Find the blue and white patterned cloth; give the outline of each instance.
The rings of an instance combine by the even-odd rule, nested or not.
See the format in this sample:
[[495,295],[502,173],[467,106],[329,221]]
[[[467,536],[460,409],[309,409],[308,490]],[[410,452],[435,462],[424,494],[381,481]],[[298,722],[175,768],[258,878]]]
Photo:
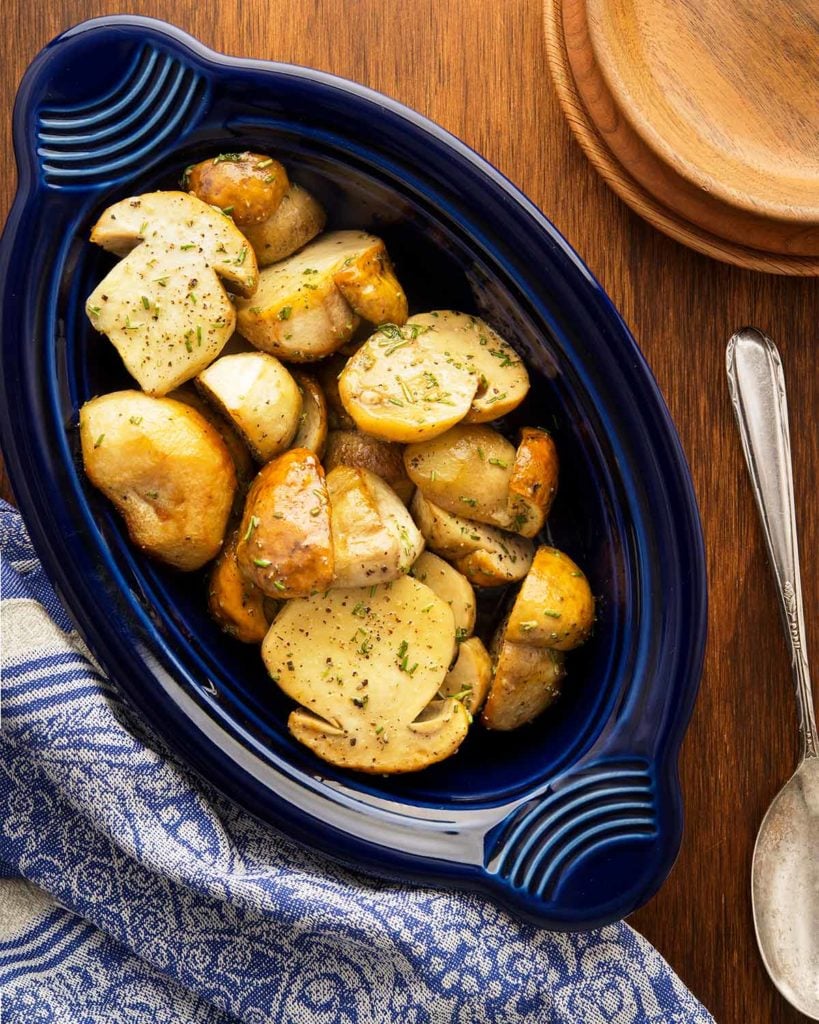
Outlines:
[[649,944],[623,923],[579,936],[554,934],[520,923],[479,895],[416,888],[358,877],[254,821],[178,762],[121,700],[115,688],[98,672],[45,577],[17,512],[0,502],[0,612],[2,619],[3,718],[0,736],[0,1013],[4,1024],[223,1024],[483,1024],[531,1022],[585,1024],[705,1024],[712,1020]]

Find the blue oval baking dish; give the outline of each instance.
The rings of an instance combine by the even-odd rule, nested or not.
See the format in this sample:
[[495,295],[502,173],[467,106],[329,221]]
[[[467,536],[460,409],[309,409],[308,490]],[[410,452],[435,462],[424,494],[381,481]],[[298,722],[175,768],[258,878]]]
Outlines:
[[[169,745],[216,786],[263,820],[350,865],[385,876],[438,885],[477,887],[532,922],[562,930],[595,926],[627,915],[657,890],[676,857],[683,825],[676,759],[698,686],[705,639],[706,589],[701,530],[689,473],[667,409],[632,337],[600,286],[548,220],[498,172],[459,141],[415,112],[354,83],[302,67],[224,57],[163,22],[125,16],[91,20],[60,36],[35,59],[21,83],[13,120],[20,186],[0,245],[2,444],[13,488],[44,566],[98,661]],[[207,617],[202,576],[183,576],[146,560],[130,547],[121,521],[83,478],[76,425],[81,402],[129,381],[112,348],[85,320],[83,302],[111,261],[87,241],[90,227],[105,206],[127,195],[175,185],[184,166],[207,155],[246,148],[274,153],[326,206],[332,227],[368,227],[384,237],[415,310],[448,307],[481,314],[510,338],[529,365],[533,386],[528,406],[555,435],[562,459],[561,489],[549,524],[554,542],[584,565],[600,599],[594,639],[572,656],[563,699],[537,722],[508,736],[474,731],[455,758],[415,775],[382,780],[337,772],[291,740],[285,725],[289,704],[266,677],[258,653],[217,632]]]

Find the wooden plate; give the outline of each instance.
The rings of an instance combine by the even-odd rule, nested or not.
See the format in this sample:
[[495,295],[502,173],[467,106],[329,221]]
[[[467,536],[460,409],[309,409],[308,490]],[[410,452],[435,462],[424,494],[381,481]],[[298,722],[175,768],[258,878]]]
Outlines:
[[570,125],[587,155],[608,183],[635,211],[667,234],[707,255],[749,268],[796,275],[819,274],[819,24],[808,9],[816,0],[786,0],[763,11],[748,2],[635,0],[545,0],[547,48],[552,76]]

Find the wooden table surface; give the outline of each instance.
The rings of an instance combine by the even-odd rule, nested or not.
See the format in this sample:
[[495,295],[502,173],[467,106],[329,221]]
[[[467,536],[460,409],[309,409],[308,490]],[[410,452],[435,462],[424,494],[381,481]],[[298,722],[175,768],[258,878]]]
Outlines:
[[809,647],[818,653],[819,506],[811,500],[819,476],[817,346],[819,339],[819,280],[785,279],[738,270],[690,252],[645,225],[609,192],[582,155],[562,117],[547,71],[540,0],[221,0],[219,4],[86,0],[5,0],[5,53],[0,69],[3,150],[0,159],[0,205],[7,211],[15,185],[10,133],[11,100],[26,65],[55,34],[86,17],[119,12],[152,15],[172,21],[214,48],[235,55],[292,61],[354,78],[410,105],[458,135],[497,166],[540,206],[578,251],[624,315],[654,371],[678,428],[691,466],[705,530],[710,590],[709,640],[702,687],[680,760],[687,821],[680,857],[662,891],[631,920],[660,951],[722,1024],[784,1024],[807,1019],[789,1009],[770,985],[758,957],[750,914],[749,873],[754,836],[766,806],[795,766],[797,745],[788,661],[776,609],[774,591],[725,387],[724,348],[731,331],[747,322],[763,329],[779,343],[788,381]]

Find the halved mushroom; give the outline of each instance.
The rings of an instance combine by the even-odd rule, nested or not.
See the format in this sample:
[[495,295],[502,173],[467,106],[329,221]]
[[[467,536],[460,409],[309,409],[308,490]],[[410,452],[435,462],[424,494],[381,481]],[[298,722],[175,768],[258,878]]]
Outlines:
[[394,274],[383,242],[374,236],[358,231],[339,231],[326,234],[290,257],[264,269],[260,275],[258,289],[252,301],[238,300],[239,331],[257,347],[291,361],[300,362],[316,360],[334,352],[352,337],[360,315],[377,323],[394,319],[402,323],[406,318],[406,298]]
[[111,393],[91,400],[80,409],[80,437],[85,471],[90,481],[108,497],[124,518],[131,539],[137,547],[161,561],[185,571],[196,570],[218,554],[221,547],[236,488],[236,473],[228,449],[216,430],[193,408],[170,399],[156,399],[134,390]]
[[319,202],[305,189],[292,182],[274,213],[266,220],[257,224],[243,226],[242,230],[255,250],[260,267],[265,267],[288,257],[314,239],[323,230],[326,220],[325,212]]
[[196,385],[209,401],[226,416],[245,440],[257,461],[266,462],[287,448],[295,436],[302,410],[302,397],[296,382],[286,368],[274,357],[266,353],[256,351],[220,357],[196,377]]
[[226,152],[188,167],[185,173],[185,182],[189,191],[205,202],[218,208],[241,228],[263,223],[271,217],[279,207],[289,186],[287,172],[281,163],[265,155],[246,152]]
[[496,431],[487,426],[459,424],[432,440],[407,446],[403,455],[408,475],[428,500],[439,507],[464,518],[509,529],[514,521],[509,508],[509,487],[516,455],[514,446]]
[[474,630],[476,615],[476,603],[474,590],[466,577],[437,555],[424,551],[416,559],[410,571],[413,577],[426,584],[441,599],[451,607],[455,620],[456,636],[460,641],[470,636]]
[[510,642],[503,638],[502,630],[493,644],[494,666],[490,689],[483,709],[482,722],[487,728],[502,731],[511,730],[531,721],[551,704],[559,695],[561,682],[565,674],[565,654],[551,649]]
[[277,457],[262,468],[249,490],[237,545],[237,560],[243,574],[267,595],[280,599],[302,597],[328,588],[333,581],[333,552],[330,523],[330,510],[323,470],[316,456],[306,449],[292,449]]
[[512,608],[507,629],[507,638],[513,642],[565,651],[575,648],[588,638],[594,623],[595,603],[589,583],[583,572],[568,555],[552,547],[542,546],[537,551],[529,571]]
[[211,572],[208,593],[210,614],[224,631],[243,643],[261,643],[265,636],[269,625],[266,613],[266,598],[264,593],[243,575],[239,568],[236,556],[238,533],[234,531],[224,546]]
[[461,423],[432,440],[406,446],[404,459],[408,474],[427,499],[444,509],[468,519],[492,525],[529,537],[535,536],[544,526],[557,486],[558,464],[556,448],[548,432],[530,427],[523,428],[518,450],[497,431],[487,426]]
[[413,516],[431,551],[450,561],[474,586],[493,587],[519,581],[524,578],[531,564],[534,548],[530,540],[510,534],[488,525],[468,520],[450,513],[427,501],[417,490],[410,507]]
[[328,472],[326,482],[330,503],[336,587],[356,587],[388,582],[406,573],[416,560],[423,547],[423,539],[402,501],[381,478],[365,469],[340,466]]
[[344,406],[360,430],[386,440],[409,443],[426,440],[440,435],[465,417],[471,406],[480,383],[478,377],[465,362],[453,359],[444,346],[426,344],[426,336],[432,329],[415,322],[414,318],[403,327],[387,324],[378,329],[348,361],[339,379],[339,393]]
[[525,537],[535,537],[544,526],[557,490],[559,463],[557,450],[552,437],[544,430],[525,426],[521,431],[521,437],[510,474],[508,510],[511,529]]
[[424,346],[447,352],[452,366],[466,369],[477,377],[478,385],[471,407],[464,419],[466,423],[482,423],[497,419],[509,413],[522,402],[529,390],[529,379],[525,365],[512,347],[484,321],[475,316],[453,311],[440,310],[413,316],[412,322],[430,331],[425,336]]
[[449,607],[419,582],[405,575],[388,586],[331,590],[329,594],[287,603],[271,626],[262,646],[262,657],[273,680],[302,707],[292,712],[287,723],[292,734],[321,758],[337,766],[370,773],[387,774],[419,770],[453,754],[467,734],[469,722],[464,704],[451,698],[435,700],[454,653],[454,621]]
[[300,391],[302,403],[297,432],[291,443],[293,447],[307,448],[321,458],[325,448],[327,437],[327,404],[321,388],[315,379],[307,374],[294,370],[292,374]]
[[128,371],[146,393],[161,397],[204,369],[218,354],[233,332],[237,316],[222,281],[244,295],[253,294],[259,274],[253,249],[232,221],[196,197],[182,192],[156,192],[119,201],[104,212],[92,230],[91,241],[124,258],[105,277],[86,301],[86,312],[95,328],[112,340]]
[[460,644],[456,662],[447,674],[439,691],[442,697],[451,697],[462,702],[469,713],[474,716],[482,708],[488,692],[492,676],[492,660],[483,643],[478,637],[470,637]]
[[415,489],[405,472],[401,445],[381,440],[354,430],[331,430],[328,434],[327,443],[323,462],[327,472],[341,465],[369,470],[384,480],[398,495],[405,504],[409,502]]

